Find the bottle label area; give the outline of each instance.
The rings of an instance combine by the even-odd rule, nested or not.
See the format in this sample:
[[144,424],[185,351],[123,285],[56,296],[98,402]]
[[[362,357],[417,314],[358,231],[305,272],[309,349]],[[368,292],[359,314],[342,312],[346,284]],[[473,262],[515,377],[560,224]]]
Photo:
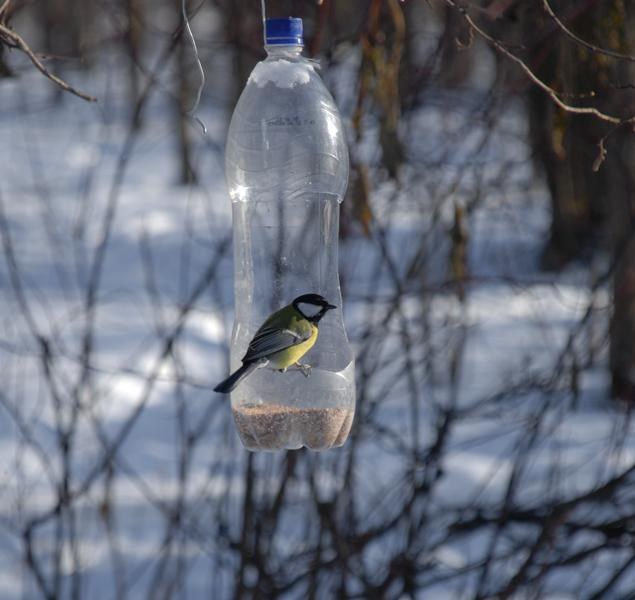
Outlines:
[[290,116],[279,116],[272,119],[266,120],[265,123],[267,127],[292,127],[311,126],[315,125],[315,119],[310,117]]

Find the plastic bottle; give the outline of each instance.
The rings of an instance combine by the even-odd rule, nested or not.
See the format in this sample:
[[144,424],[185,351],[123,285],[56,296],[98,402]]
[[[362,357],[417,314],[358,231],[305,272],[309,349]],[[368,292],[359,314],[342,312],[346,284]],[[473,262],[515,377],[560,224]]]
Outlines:
[[296,449],[305,446],[317,450],[343,445],[350,431],[355,405],[354,358],[344,327],[338,269],[339,206],[347,186],[349,166],[345,136],[337,107],[316,71],[317,64],[302,57],[302,19],[268,19],[266,25],[266,59],[255,66],[238,101],[230,125],[226,149],[226,175],[233,211],[235,318],[231,344],[231,367],[237,369],[254,333],[270,313],[305,293],[318,293],[337,306],[321,320],[316,344],[301,361],[312,366],[309,377],[292,368],[283,374],[265,367],[256,370],[231,393],[233,416],[243,445],[252,450]]

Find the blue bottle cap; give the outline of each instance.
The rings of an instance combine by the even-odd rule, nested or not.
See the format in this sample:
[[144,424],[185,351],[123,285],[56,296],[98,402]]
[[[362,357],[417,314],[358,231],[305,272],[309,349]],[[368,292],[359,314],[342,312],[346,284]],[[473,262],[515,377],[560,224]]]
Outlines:
[[303,23],[301,18],[286,17],[284,18],[270,18],[266,19],[265,28],[265,39],[267,45],[303,45]]

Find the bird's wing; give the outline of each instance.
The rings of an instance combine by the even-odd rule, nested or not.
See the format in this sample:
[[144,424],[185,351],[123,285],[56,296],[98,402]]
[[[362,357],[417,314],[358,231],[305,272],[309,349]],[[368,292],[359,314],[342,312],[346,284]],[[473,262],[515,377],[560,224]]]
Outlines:
[[271,327],[263,326],[257,333],[249,345],[247,352],[242,360],[248,362],[264,358],[283,350],[301,343],[309,339],[311,335],[311,331],[304,331],[297,333],[288,329],[281,329],[277,327]]

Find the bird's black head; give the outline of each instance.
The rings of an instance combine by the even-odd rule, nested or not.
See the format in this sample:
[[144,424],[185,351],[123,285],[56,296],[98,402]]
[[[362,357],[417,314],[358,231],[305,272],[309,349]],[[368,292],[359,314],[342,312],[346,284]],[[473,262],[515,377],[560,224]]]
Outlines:
[[323,316],[330,310],[337,308],[336,306],[331,304],[322,296],[318,294],[311,293],[302,295],[294,299],[292,303],[293,307],[308,320],[314,323],[318,323]]

